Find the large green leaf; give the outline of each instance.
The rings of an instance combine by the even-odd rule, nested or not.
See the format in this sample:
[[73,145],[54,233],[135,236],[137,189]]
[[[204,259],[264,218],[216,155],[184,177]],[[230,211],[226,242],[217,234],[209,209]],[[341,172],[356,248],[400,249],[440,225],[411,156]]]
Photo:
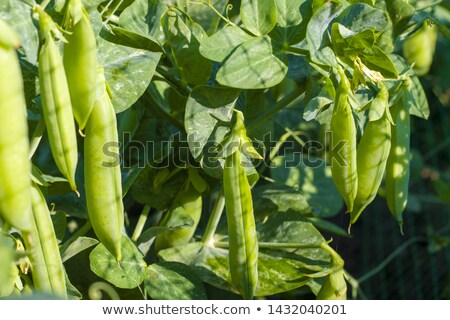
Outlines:
[[153,300],[204,300],[208,298],[202,281],[190,267],[184,264],[176,262],[161,262],[159,263],[149,265],[147,269],[147,277],[145,280],[145,287],[148,294]]
[[343,10],[342,5],[331,2],[327,2],[314,13],[308,24],[306,38],[309,47],[311,60],[316,63],[328,66],[337,67],[338,64],[334,53],[330,46],[331,42],[328,29],[330,24],[338,15]]
[[195,85],[199,85],[205,83],[209,78],[212,71],[212,65],[210,61],[202,56],[199,51],[200,44],[206,36],[201,26],[192,21],[185,23],[174,11],[168,10],[161,20],[161,23],[168,43],[171,49],[173,61],[176,67],[177,71],[180,75],[183,82]]
[[269,37],[265,36],[252,39],[241,44],[225,61],[223,65],[219,70],[216,76],[216,80],[222,85],[236,88],[247,89],[269,88],[281,82],[285,77],[288,70],[287,63],[287,57],[284,53],[276,52]]
[[150,36],[162,43],[164,42],[164,34],[161,28],[160,19],[167,9],[166,5],[163,1],[155,0],[136,0],[122,12],[119,18],[120,26],[143,36]]
[[99,242],[97,239],[86,237],[78,237],[71,243],[67,247],[67,242],[65,243],[61,249],[61,257],[63,262],[65,262],[79,253],[95,245]]
[[267,34],[272,30],[276,23],[277,19],[277,9],[274,0],[241,0],[240,15],[243,23],[246,29],[252,33],[257,36],[261,36]]
[[275,166],[271,170],[271,174],[274,180],[299,189],[302,193],[310,205],[314,208],[314,212],[317,216],[324,217],[332,216],[338,213],[342,207],[342,200],[335,186],[331,177],[331,172],[329,167],[327,167],[323,159],[310,156],[306,158],[299,153],[289,153],[283,156],[280,156],[274,159]]
[[100,37],[97,38],[98,50],[98,63],[103,66],[105,70],[105,76],[112,92],[112,102],[116,113],[123,111],[132,106],[145,91],[149,84],[152,78],[162,53],[150,52],[138,49],[127,47],[109,42]]
[[277,23],[274,29],[271,31],[270,36],[273,40],[279,42],[284,47],[296,44],[305,38],[306,34],[306,27],[308,22],[312,15],[312,7],[311,5],[313,0],[276,0],[277,12]]
[[221,62],[237,47],[241,44],[253,38],[253,37],[248,34],[238,27],[234,26],[227,26],[222,29],[214,34],[203,42],[200,46],[200,53],[205,57],[209,59],[214,61]]
[[[221,19],[219,15],[208,7],[209,6],[196,4],[189,0],[176,0],[178,7],[183,9],[191,18],[202,26],[205,31],[209,34],[213,33],[217,28]],[[208,3],[210,3],[218,12],[223,13],[227,5],[227,1],[219,0],[209,0]]]
[[239,94],[239,90],[226,88],[201,86],[194,89],[190,95],[186,104],[185,119],[185,127],[188,138],[189,147],[193,156],[200,161],[209,146],[219,144],[230,130],[228,124],[231,120],[232,116],[231,108],[234,107],[237,98]]
[[[313,278],[326,276],[331,271],[328,267],[329,257],[320,250],[314,249],[304,250],[297,252],[291,252],[265,249],[260,251],[258,258],[258,273],[259,281],[256,289],[255,296],[261,296],[270,295],[291,290],[303,286]],[[228,250],[214,247],[205,247],[200,243],[193,243],[160,251],[159,257],[165,261],[174,261],[188,264],[198,275],[203,281],[213,286],[237,293],[231,284],[231,277],[228,265]],[[303,255],[307,252],[307,256]]]
[[281,184],[267,184],[254,187],[252,193],[254,201],[254,207],[255,217],[260,220],[264,220],[265,219],[274,212],[285,212],[291,210],[305,215],[311,213],[311,208],[306,200],[305,196],[297,190],[291,187]]
[[363,3],[359,3],[357,4],[353,4],[344,9],[339,15],[336,21],[350,30],[355,33],[359,33],[369,29],[380,32],[384,31],[388,24],[388,20],[386,14],[381,10],[375,8],[367,4]]
[[90,253],[90,268],[96,275],[110,282],[119,288],[131,289],[140,285],[146,277],[146,269],[147,265],[143,259],[142,255],[130,239],[123,235],[121,244],[122,250],[122,259],[119,265],[115,258],[101,243]]

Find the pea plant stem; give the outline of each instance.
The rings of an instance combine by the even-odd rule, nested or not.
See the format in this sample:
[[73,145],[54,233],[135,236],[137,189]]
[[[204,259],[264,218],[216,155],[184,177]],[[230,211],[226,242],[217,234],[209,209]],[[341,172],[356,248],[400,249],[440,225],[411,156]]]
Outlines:
[[270,119],[276,114],[283,109],[289,105],[299,97],[303,94],[306,89],[306,85],[301,85],[289,93],[276,103],[274,108],[267,110],[254,119],[248,124],[247,131],[251,132],[253,131]]
[[206,246],[210,246],[214,245],[214,240],[213,238],[221,217],[225,206],[225,199],[224,194],[222,189],[219,193],[210,216],[205,232],[203,236],[202,241]]
[[136,226],[133,233],[132,238],[133,241],[137,241],[142,233],[144,226],[146,222],[151,208],[147,205],[145,205],[141,213]]
[[[321,244],[314,244],[292,243],[284,243],[258,242],[258,245],[260,249],[272,249],[276,250],[285,249],[324,249],[323,245]],[[227,242],[216,242],[213,246],[220,248],[227,248],[229,247],[229,243]]]
[[42,116],[38,123],[31,139],[29,157],[29,159],[31,159],[35,152],[41,140],[46,127],[46,126],[44,118]]

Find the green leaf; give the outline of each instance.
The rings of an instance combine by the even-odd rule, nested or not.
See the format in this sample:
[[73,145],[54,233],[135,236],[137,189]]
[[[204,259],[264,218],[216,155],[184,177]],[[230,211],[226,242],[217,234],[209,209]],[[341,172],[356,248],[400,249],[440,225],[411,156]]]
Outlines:
[[[193,20],[200,24],[205,31],[209,34],[211,34],[216,31],[217,28],[221,19],[217,14],[206,5],[202,5],[192,4],[192,0],[177,0],[176,2],[178,7],[183,9]],[[227,5],[227,1],[219,0],[209,0],[208,3],[210,3],[218,12],[223,13]]]
[[305,100],[308,101],[303,113],[303,118],[307,121],[313,120],[322,110],[324,108],[334,102],[335,96],[335,89],[333,84],[330,78],[321,77],[319,78],[314,77],[310,79],[307,84],[307,90],[305,94]]
[[183,82],[195,85],[200,85],[206,82],[209,78],[212,71],[212,65],[210,61],[202,56],[199,51],[200,44],[206,36],[200,25],[191,21],[188,26],[175,12],[170,10],[162,17],[161,22],[167,41],[170,46],[174,62]]
[[381,32],[385,30],[387,26],[388,22],[387,16],[383,11],[373,7],[367,4],[361,3],[353,4],[344,9],[339,15],[336,21],[340,24],[344,26],[348,29],[355,33],[359,33],[364,31],[370,29],[374,31]]
[[312,5],[311,7],[312,0],[276,0],[277,10],[277,23],[274,29],[271,31],[270,36],[273,40],[279,42],[284,47],[296,44],[303,40],[306,35],[306,27],[308,22],[312,15]]
[[[329,258],[322,250],[316,249],[305,249],[292,252],[265,249],[260,251],[258,259],[258,273],[259,281],[256,289],[255,296],[265,296],[288,291],[302,286],[309,282],[312,278],[325,276],[332,271],[328,268]],[[219,248],[209,247],[205,247],[200,243],[192,243],[186,245],[159,251],[159,257],[164,261],[174,261],[187,264],[193,269],[204,282],[216,287],[237,293],[237,292],[231,285],[231,278],[228,265],[228,250]]]
[[252,33],[257,36],[261,36],[266,34],[270,32],[276,24],[277,18],[277,8],[274,0],[241,0],[240,15],[243,23],[246,29]]
[[161,45],[164,41],[164,34],[161,27],[160,19],[167,9],[167,5],[163,1],[155,0],[136,0],[122,12],[119,18],[119,22],[120,26],[143,36],[149,36],[157,40]]
[[230,130],[229,126],[232,116],[231,108],[233,108],[240,91],[234,89],[203,86],[194,89],[189,96],[186,106],[185,117],[185,127],[188,138],[189,147],[192,154],[197,160],[201,160],[207,148],[211,145],[217,145],[223,140],[225,136]]
[[204,57],[213,61],[221,62],[234,50],[241,44],[253,38],[253,37],[248,34],[238,27],[234,26],[227,26],[222,29],[211,36],[202,42],[200,46],[200,52]]
[[311,208],[306,200],[305,196],[291,187],[281,184],[268,184],[257,186],[252,189],[252,193],[254,201],[253,205],[254,205],[255,218],[263,220],[274,212],[285,212],[291,210],[305,215],[311,213]]
[[11,0],[2,0],[0,3],[0,18],[4,19],[17,33],[20,39],[20,43],[25,55],[25,59],[33,65],[37,65],[37,60],[39,41],[38,32],[33,22],[32,15],[32,8],[21,1]]
[[388,55],[377,46],[373,46],[371,51],[360,55],[362,61],[369,69],[380,72],[385,78],[397,79],[398,75],[397,69],[395,67],[393,62]]
[[403,0],[391,0],[389,1],[385,1],[386,3],[387,10],[392,21],[394,26],[393,30],[395,35],[399,35],[408,28],[409,23],[415,12],[414,7],[410,5],[407,1]]
[[274,166],[271,170],[271,174],[274,180],[299,189],[311,207],[313,207],[315,215],[322,217],[331,217],[338,213],[342,207],[343,203],[341,198],[332,180],[330,167],[326,166],[325,160],[311,156],[305,158],[299,153],[287,153],[286,155],[278,157],[274,159]]
[[154,180],[159,171],[151,166],[147,166],[142,170],[131,188],[131,193],[134,199],[140,203],[145,204],[152,208],[159,210],[163,210],[168,208],[175,197],[179,190],[186,180],[187,174],[185,170],[180,173],[175,175],[163,183],[161,184],[155,185]]
[[418,77],[414,75],[411,78],[411,83],[412,85],[408,94],[410,99],[408,100],[409,108],[409,113],[420,118],[427,119],[429,118],[430,112],[428,101],[426,95]]
[[101,243],[90,253],[90,268],[96,275],[110,282],[119,288],[130,289],[137,287],[142,283],[146,276],[146,269],[147,265],[143,259],[142,255],[132,241],[124,235],[121,242],[122,250],[122,259],[119,265],[115,258]]
[[149,296],[155,300],[204,300],[208,298],[202,281],[188,265],[176,262],[163,262],[149,265],[147,269],[147,277],[145,280],[145,287]]
[[311,60],[316,63],[328,66],[337,67],[338,63],[335,55],[333,51],[330,47],[331,43],[328,30],[329,25],[338,15],[342,10],[342,6],[333,2],[327,2],[319,8],[313,15],[307,26],[307,30],[306,39],[309,47]]
[[152,52],[164,52],[161,46],[156,39],[153,38],[149,35],[144,36],[129,30],[120,27],[110,26],[110,31],[106,28],[102,28],[100,35],[102,37],[110,42],[121,45],[133,48],[146,50]]
[[100,242],[96,239],[87,237],[78,237],[67,247],[66,248],[64,244],[62,249],[61,250],[61,257],[63,262],[65,262],[79,253],[99,243]]
[[112,92],[112,102],[116,113],[123,111],[132,106],[145,91],[149,84],[155,72],[155,70],[161,56],[161,53],[150,52],[115,44],[98,37],[97,39],[98,49],[98,63],[104,67],[106,79]]
[[219,70],[216,76],[216,80],[222,85],[236,88],[247,89],[269,88],[274,86],[282,81],[285,77],[288,70],[287,63],[287,55],[275,52],[270,37],[264,36],[247,41],[240,45],[225,61],[223,65]]

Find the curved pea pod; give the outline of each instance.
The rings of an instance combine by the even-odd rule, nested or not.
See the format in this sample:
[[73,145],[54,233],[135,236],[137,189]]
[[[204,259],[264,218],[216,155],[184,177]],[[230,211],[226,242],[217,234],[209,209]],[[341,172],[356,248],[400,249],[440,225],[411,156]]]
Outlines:
[[0,18],[0,46],[4,47],[6,49],[15,48],[19,47],[20,43],[20,42],[19,38],[17,34],[5,21]]
[[344,262],[340,256],[335,252],[329,249],[327,250],[331,256],[332,272],[325,277],[321,288],[318,293],[316,298],[319,300],[346,300],[347,286],[344,275]]
[[[98,238],[101,242],[114,256],[118,262],[121,260],[121,244],[122,230],[124,221],[122,197],[121,175],[119,163],[119,147],[116,120],[116,116],[107,91],[106,82],[104,78],[103,69],[98,75],[100,95],[95,104],[86,126],[84,142],[84,167],[85,185],[88,214],[94,230]],[[111,157],[110,154],[118,155]]]
[[188,243],[194,234],[201,217],[202,209],[202,198],[200,193],[189,182],[186,187],[178,193],[174,200],[174,202],[160,224],[160,226],[170,226],[172,219],[177,219],[176,214],[182,212],[192,219],[193,223],[191,226],[174,230],[167,231],[157,236],[155,240],[155,250],[158,251],[163,249]]
[[[31,169],[31,164],[28,157],[29,148],[27,118],[25,97],[23,91],[23,81],[16,51],[13,47],[7,47],[0,45],[0,81],[0,214],[6,222],[18,229],[23,230],[30,230],[32,226],[31,221],[31,181],[30,177]],[[3,31],[0,37],[4,37]],[[4,32],[9,32],[6,28]]]
[[226,213],[228,225],[229,247],[229,263],[232,283],[241,295],[246,299],[252,299],[258,282],[258,273],[257,269],[258,253],[258,244],[253,211],[253,204],[250,186],[247,178],[245,169],[241,163],[241,151],[238,149],[226,157],[223,174],[223,185],[225,197]]
[[59,169],[68,180],[72,189],[76,191],[75,174],[78,158],[76,133],[71,103],[68,86],[61,56],[57,45],[51,33],[51,28],[55,27],[53,22],[49,16],[40,9],[40,16],[41,38],[42,43],[39,54],[39,79],[41,91],[42,103],[42,108],[47,130],[52,153],[56,164]]
[[425,22],[423,26],[415,33],[403,43],[403,52],[404,56],[410,64],[414,64],[414,70],[417,75],[420,76],[426,75],[429,71],[430,68],[433,61],[433,56],[435,51],[437,38],[437,27],[434,25],[429,25]]
[[[374,121],[369,121],[357,149],[357,164],[358,186],[357,193],[354,202],[353,210],[351,212],[351,224],[355,223],[364,209],[372,202],[376,195],[382,181],[391,146],[391,125],[386,114],[379,119]],[[386,101],[385,108],[387,107],[387,99]]]
[[395,125],[392,126],[392,132],[391,147],[386,167],[386,193],[387,203],[390,211],[402,228],[403,220],[402,214],[406,206],[408,197],[408,189],[410,170],[410,119],[408,110],[401,98],[395,105],[390,108]]
[[333,181],[344,200],[347,206],[349,212],[353,212],[353,205],[356,195],[358,186],[357,167],[357,161],[356,156],[357,152],[356,133],[356,128],[353,117],[351,107],[348,101],[348,95],[350,88],[348,81],[343,71],[340,69],[341,80],[337,92],[335,104],[332,115],[330,126],[332,137],[331,152],[331,169]]
[[67,42],[64,46],[63,62],[67,77],[70,95],[73,107],[73,111],[80,130],[84,130],[96,98],[96,90],[97,62],[96,39],[90,22],[89,17],[80,0],[69,0],[65,17],[65,23],[68,34],[66,37]]
[[33,183],[32,190],[33,215],[32,220],[33,226],[31,232],[23,234],[27,250],[31,251],[31,257],[33,281],[35,288],[41,291],[54,294],[62,298],[67,298],[64,267],[62,261],[53,225],[48,207],[44,197],[39,188]]

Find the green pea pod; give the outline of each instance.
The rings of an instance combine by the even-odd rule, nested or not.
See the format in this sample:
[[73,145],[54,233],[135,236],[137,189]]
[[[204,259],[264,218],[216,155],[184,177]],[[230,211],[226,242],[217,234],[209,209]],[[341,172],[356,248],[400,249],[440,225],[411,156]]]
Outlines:
[[53,225],[46,201],[39,188],[33,183],[32,190],[32,201],[33,213],[32,222],[33,226],[31,232],[23,234],[27,250],[31,251],[31,257],[33,281],[35,288],[41,291],[54,294],[62,298],[67,298],[64,267],[62,261]]
[[[30,230],[32,226],[31,221],[31,181],[30,177],[31,169],[31,164],[28,158],[29,148],[26,104],[23,89],[23,82],[17,54],[13,46],[4,46],[4,44],[11,44],[16,45],[15,41],[6,40],[0,46],[0,168],[0,214],[6,222],[20,230]],[[15,35],[11,29],[1,25],[1,39],[14,39]]]
[[97,236],[102,243],[115,257],[118,262],[121,260],[121,244],[122,230],[124,221],[122,197],[121,174],[118,158],[119,152],[119,147],[117,130],[116,117],[110,98],[107,91],[107,86],[102,68],[96,77],[99,82],[99,87],[100,93],[86,125],[84,144],[84,167],[86,198],[88,213],[94,230]]
[[64,46],[64,50],[63,61],[69,87],[70,95],[73,107],[74,115],[78,123],[80,131],[84,129],[95,102],[96,96],[97,57],[96,42],[95,36],[87,13],[82,4],[81,0],[69,0],[66,6],[65,23],[68,34],[66,37],[67,42]]
[[384,108],[384,115],[380,118],[374,121],[369,121],[357,149],[357,164],[358,186],[357,193],[354,202],[353,210],[351,212],[351,224],[355,223],[364,209],[372,202],[376,195],[382,181],[391,145],[391,125],[388,119],[387,113],[388,103],[388,98],[387,91],[381,90],[379,94],[386,95],[383,100]]
[[414,71],[418,76],[422,76],[427,74],[430,68],[433,61],[433,56],[435,51],[437,39],[437,35],[438,29],[435,25],[428,25],[426,21],[423,26],[415,33],[403,43],[403,53],[405,57],[410,64],[414,64]]
[[229,247],[229,263],[232,283],[241,295],[246,299],[252,299],[258,282],[258,273],[257,269],[258,253],[258,244],[253,211],[253,204],[250,186],[246,175],[246,171],[240,162],[242,161],[240,147],[231,154],[226,157],[223,174],[223,185],[225,197],[226,211],[228,225]]
[[331,155],[331,168],[333,180],[338,190],[345,201],[349,212],[353,212],[353,205],[356,195],[358,186],[356,150],[356,128],[353,117],[351,107],[348,100],[348,95],[350,91],[350,85],[343,71],[339,69],[340,78],[341,78],[336,94],[336,99],[332,115],[330,127],[332,136]]
[[61,56],[58,47],[53,38],[52,32],[56,27],[50,16],[47,15],[43,10],[36,6],[40,19],[40,35],[42,44],[39,53],[39,77],[42,100],[42,107],[52,153],[56,164],[59,169],[68,180],[73,191],[76,190],[75,175],[78,157],[76,132],[68,86]]
[[406,206],[408,197],[408,189],[410,169],[410,119],[408,109],[401,98],[397,103],[390,108],[395,125],[392,126],[392,132],[391,147],[386,168],[386,196],[389,209],[399,224],[401,229],[403,223],[403,219],[402,214]]
[[332,249],[327,244],[323,244],[324,248],[330,253],[331,257],[332,272],[324,278],[324,281],[320,290],[317,295],[317,300],[346,300],[347,286],[344,275],[344,262],[340,256]]
[[163,249],[188,243],[194,234],[201,216],[202,210],[202,198],[200,193],[194,188],[190,182],[177,194],[171,207],[159,225],[164,226],[170,226],[172,220],[176,219],[177,210],[180,209],[193,220],[193,225],[186,228],[182,228],[174,230],[167,231],[157,236],[155,240],[155,250],[158,251]]
[[20,44],[20,42],[19,38],[17,34],[5,21],[0,18],[0,46],[4,47],[5,49],[18,48]]

